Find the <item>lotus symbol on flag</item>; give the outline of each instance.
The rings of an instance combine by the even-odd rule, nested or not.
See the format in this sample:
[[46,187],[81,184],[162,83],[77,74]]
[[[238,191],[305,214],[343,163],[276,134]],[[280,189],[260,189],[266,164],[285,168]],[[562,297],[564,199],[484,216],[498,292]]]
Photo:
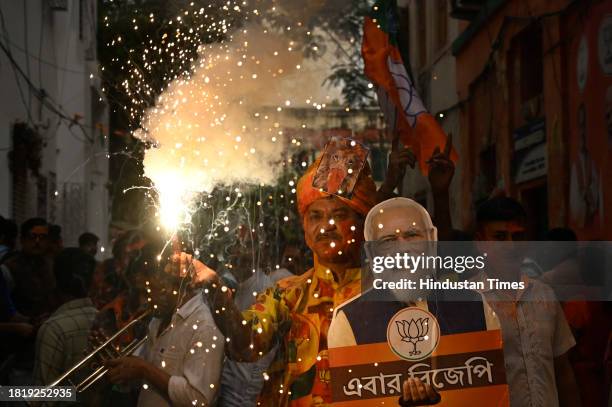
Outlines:
[[429,318],[420,318],[416,319],[395,321],[397,329],[402,341],[412,343],[414,349],[409,353],[411,356],[420,354],[422,352],[417,349],[417,343],[428,339],[429,324],[428,326]]

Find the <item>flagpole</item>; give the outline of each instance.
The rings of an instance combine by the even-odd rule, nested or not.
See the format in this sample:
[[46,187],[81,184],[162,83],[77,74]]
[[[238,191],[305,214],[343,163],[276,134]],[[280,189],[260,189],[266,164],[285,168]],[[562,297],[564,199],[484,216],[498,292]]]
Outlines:
[[[392,152],[399,151],[400,141],[399,133],[397,130],[398,127],[397,122],[399,115],[396,106],[393,111],[394,113],[393,122],[392,120],[393,126],[390,130],[392,134],[392,138],[391,149]],[[401,174],[401,180],[398,186],[398,195],[403,197],[403,189],[405,173],[405,167]]]

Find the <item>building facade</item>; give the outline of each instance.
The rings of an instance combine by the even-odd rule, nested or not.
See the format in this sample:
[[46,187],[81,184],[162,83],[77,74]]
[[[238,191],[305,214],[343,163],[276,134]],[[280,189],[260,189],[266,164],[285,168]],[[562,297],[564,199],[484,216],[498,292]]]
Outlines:
[[0,0],[0,76],[0,91],[0,215],[14,219],[19,223],[30,217],[39,216],[61,226],[65,246],[76,245],[79,234],[85,231],[93,232],[101,238],[102,246],[107,244],[109,210],[108,205],[108,111],[105,99],[101,91],[102,85],[96,55],[96,40],[97,2],[93,0]]
[[[606,181],[612,173],[612,54],[612,2],[602,1],[533,0],[529,2],[514,0],[473,1],[471,13],[453,13],[471,20],[459,22],[463,30],[453,43],[453,53],[456,57],[456,81],[458,97],[461,102],[459,111],[461,147],[459,152],[463,165],[459,197],[462,201],[461,225],[466,228],[473,220],[473,209],[480,201],[496,191],[500,191],[521,201],[529,213],[531,238],[540,238],[549,227],[570,227],[583,239],[611,239],[612,231],[604,226],[612,219],[612,184]],[[461,2],[454,0],[453,5],[460,11]]]

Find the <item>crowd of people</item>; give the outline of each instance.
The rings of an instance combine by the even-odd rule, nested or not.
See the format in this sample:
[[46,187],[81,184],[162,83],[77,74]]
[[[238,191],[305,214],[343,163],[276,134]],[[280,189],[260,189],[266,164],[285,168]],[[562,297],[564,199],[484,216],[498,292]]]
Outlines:
[[[304,249],[285,244],[282,267],[268,273],[253,269],[249,252],[238,235],[235,247],[230,248],[232,268],[215,271],[188,253],[165,250],[159,238],[128,230],[113,242],[112,258],[96,263],[99,237],[83,232],[77,248],[63,248],[60,227],[34,217],[19,226],[3,217],[0,221],[0,285],[1,383],[13,385],[50,385],[89,352],[124,327],[129,327],[104,356],[92,360],[108,371],[105,377],[78,396],[84,405],[195,406],[324,406],[332,403],[332,388],[328,352],[332,348],[384,342],[387,323],[395,312],[410,305],[429,310],[439,318],[442,335],[498,329],[502,331],[505,371],[511,406],[605,406],[610,399],[612,323],[607,302],[559,302],[547,280],[562,262],[549,266],[550,273],[521,274],[521,264],[493,259],[488,270],[465,277],[475,281],[491,278],[522,280],[527,286],[522,290],[488,290],[468,293],[474,301],[431,301],[429,292],[419,292],[419,298],[398,296],[392,301],[376,301],[368,291],[362,292],[364,273],[360,252],[364,241],[387,242],[394,244],[442,240],[513,241],[526,239],[527,214],[519,201],[498,194],[477,207],[473,233],[453,230],[449,204],[449,187],[455,170],[447,149],[436,150],[428,162],[435,217],[412,199],[393,196],[407,165],[414,165],[414,158],[407,150],[391,153],[386,181],[378,190],[366,166],[359,174],[351,196],[337,196],[312,186],[318,160],[304,173],[297,186],[297,210],[302,220],[304,239],[315,264],[304,265]],[[444,397],[431,384],[410,376],[402,384],[401,406],[436,404]],[[569,228],[550,230],[548,240],[577,240]],[[131,352],[122,355],[117,349],[129,349],[135,343]]]

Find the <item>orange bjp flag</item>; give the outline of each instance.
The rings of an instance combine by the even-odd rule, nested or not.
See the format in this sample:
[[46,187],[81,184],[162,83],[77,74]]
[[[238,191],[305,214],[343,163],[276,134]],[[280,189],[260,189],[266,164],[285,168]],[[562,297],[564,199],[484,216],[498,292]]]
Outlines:
[[[435,119],[426,109],[407,71],[398,46],[399,25],[397,15],[397,6],[395,0],[379,0],[374,5],[370,14],[365,19],[362,47],[365,74],[376,86],[378,101],[389,127],[398,135],[401,143],[412,149],[418,160],[421,171],[426,175],[428,170],[427,161],[437,147],[442,151],[446,144],[447,135]],[[458,156],[454,148],[450,154],[450,158],[456,162]]]

